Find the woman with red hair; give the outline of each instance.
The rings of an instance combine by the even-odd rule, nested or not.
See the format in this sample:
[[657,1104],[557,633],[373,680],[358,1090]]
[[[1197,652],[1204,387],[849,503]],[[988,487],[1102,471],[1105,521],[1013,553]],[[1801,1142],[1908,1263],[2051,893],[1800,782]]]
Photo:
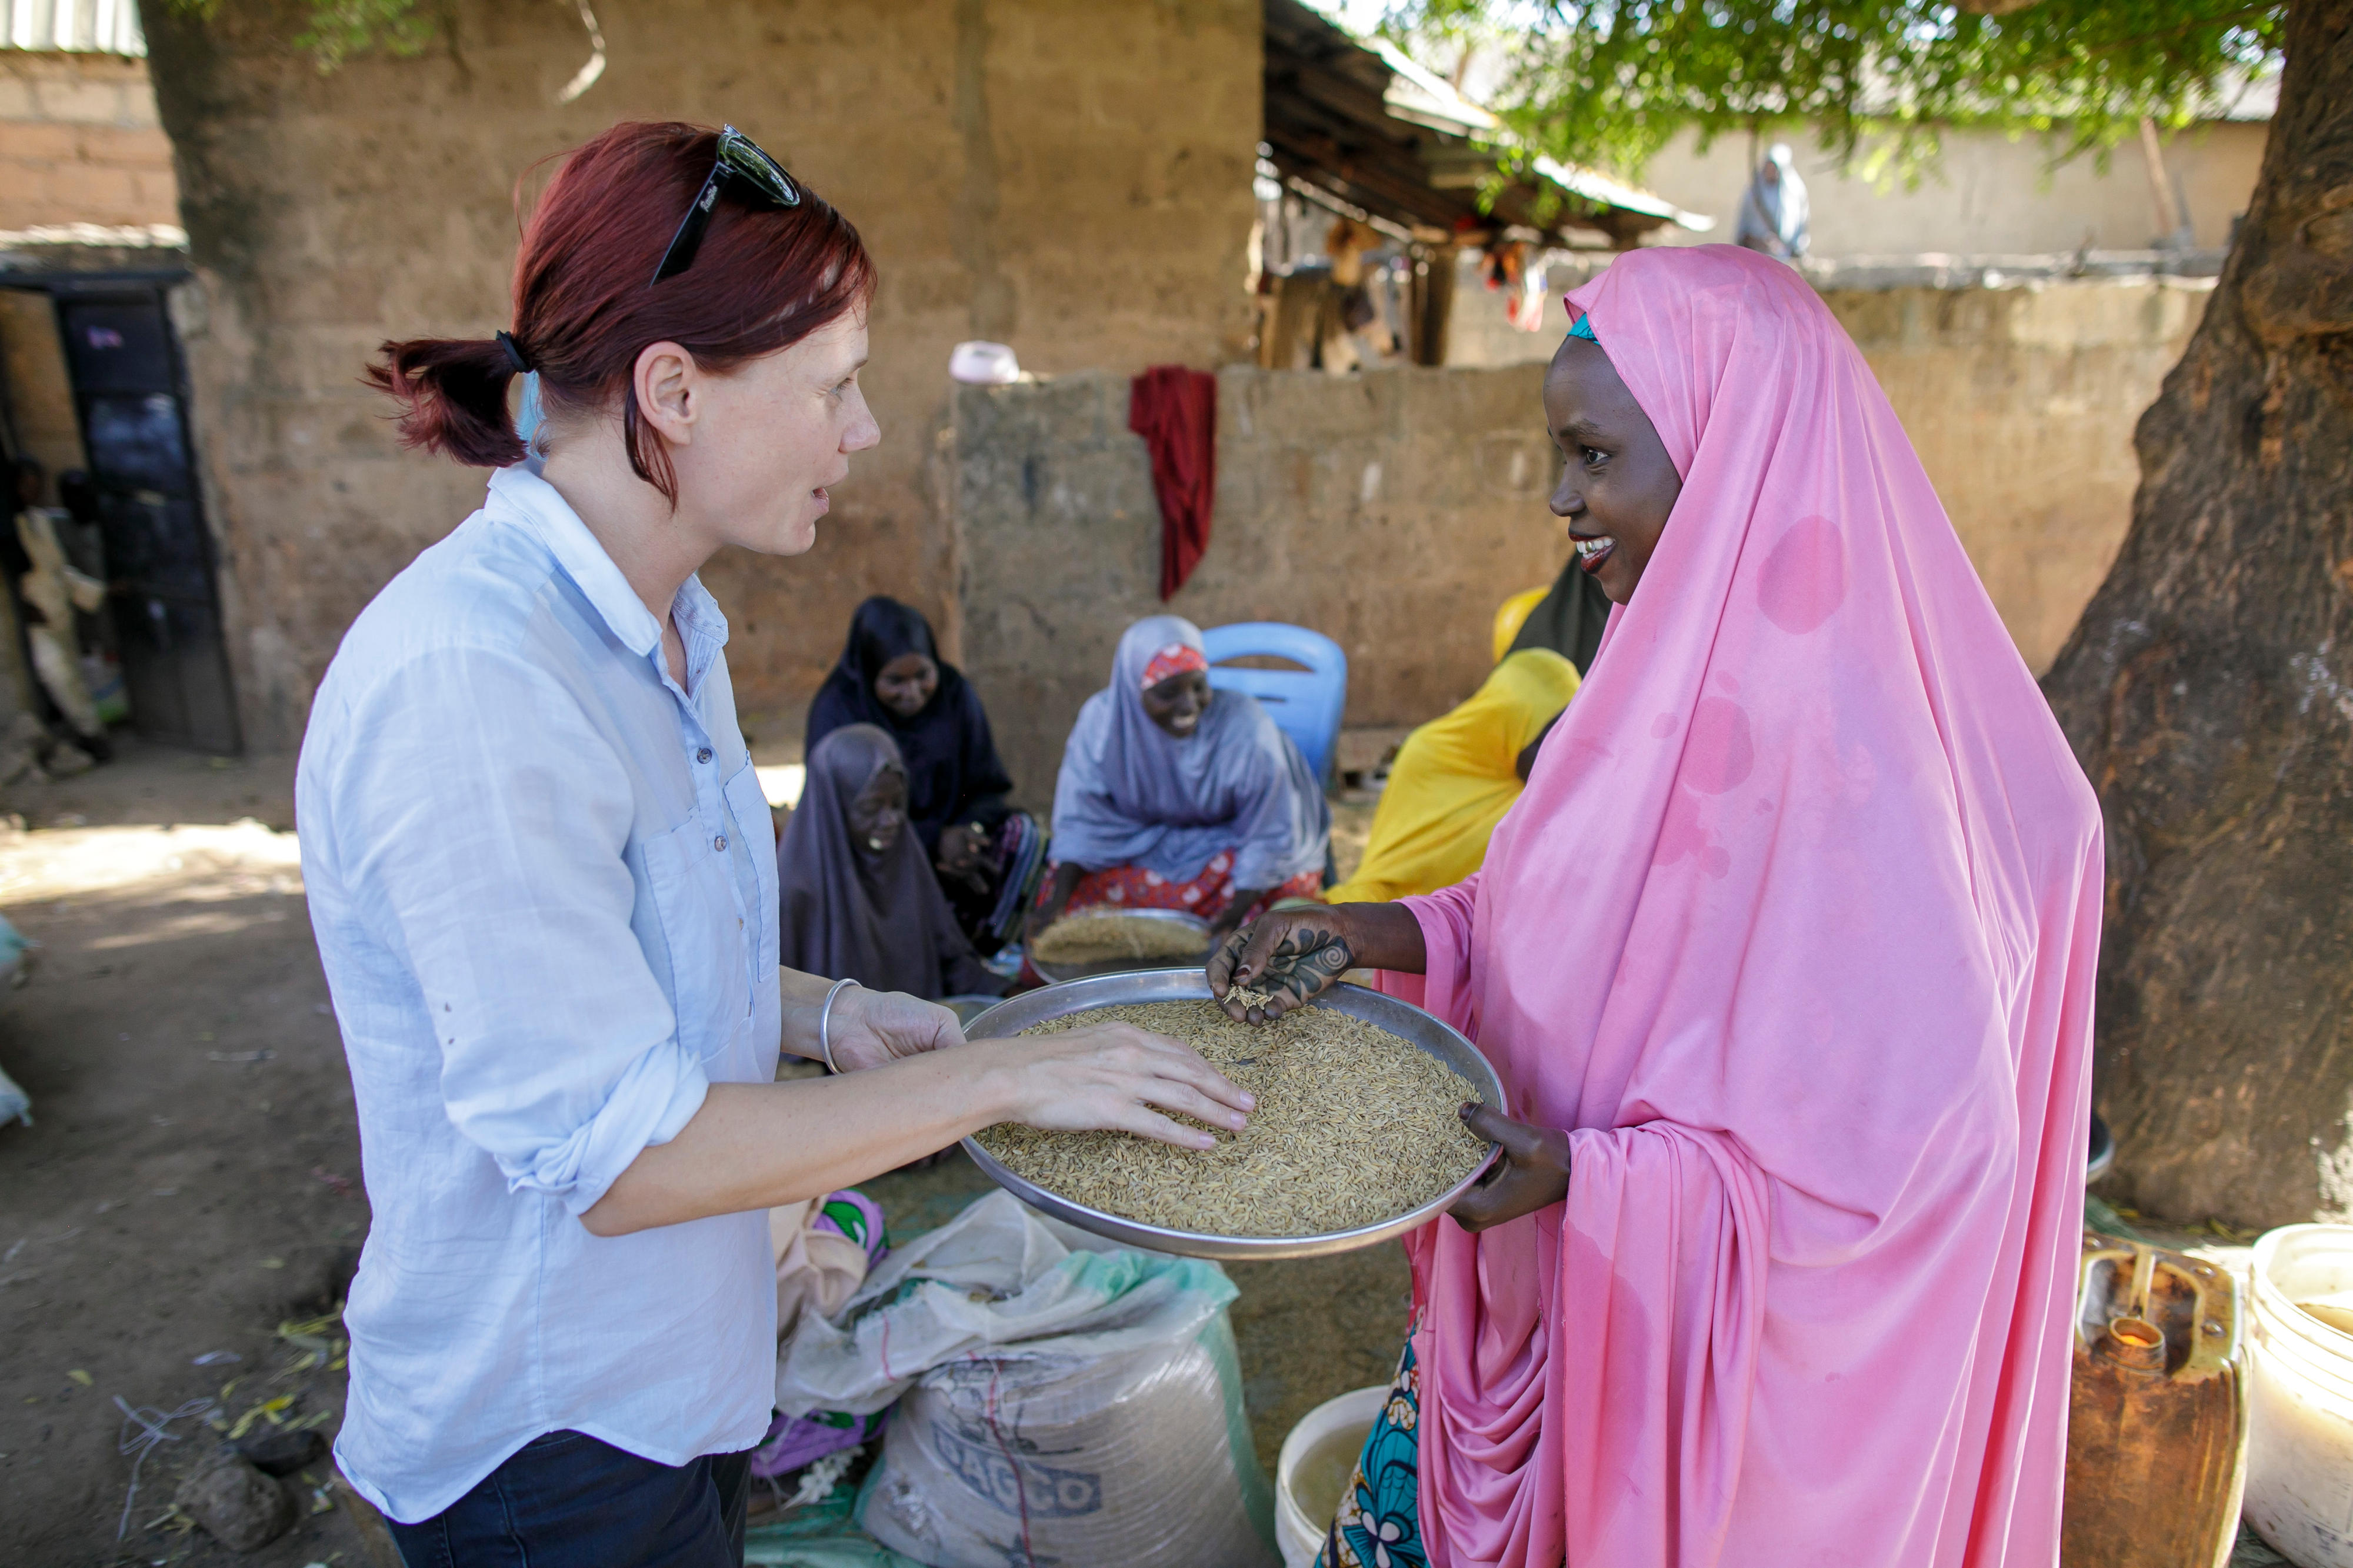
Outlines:
[[[1149,1107],[1236,1128],[1249,1100],[1182,1046],[1123,1026],[963,1047],[954,1015],[930,1003],[779,969],[776,865],[767,808],[740,736],[723,651],[727,622],[696,574],[723,546],[788,557],[808,549],[853,457],[881,437],[858,384],[875,270],[853,227],[736,131],[624,123],[572,153],[531,216],[513,279],[514,328],[488,340],[388,342],[369,378],[401,403],[405,441],[493,470],[483,505],[396,577],[353,623],[318,691],[299,767],[298,806],[308,899],[353,1073],[374,1223],[349,1299],[351,1399],[335,1450],[342,1470],[387,1517],[410,1565],[528,1561],[537,1568],[741,1563],[745,1455],[770,1427],[781,1237],[769,1220],[1004,1119],[1058,1128],[1118,1127],[1193,1148],[1212,1141]],[[535,370],[545,416],[527,453],[506,410],[510,384]],[[776,1083],[780,1045],[843,1076]]]

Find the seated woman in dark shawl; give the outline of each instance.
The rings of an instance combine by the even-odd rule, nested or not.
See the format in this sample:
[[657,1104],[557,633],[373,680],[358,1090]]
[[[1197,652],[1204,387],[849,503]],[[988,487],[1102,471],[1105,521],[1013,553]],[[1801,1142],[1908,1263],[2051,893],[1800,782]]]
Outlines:
[[1054,802],[1052,878],[1029,921],[1033,934],[1067,912],[1096,905],[1183,910],[1206,918],[1219,936],[1284,899],[1317,897],[1329,838],[1329,806],[1303,756],[1252,697],[1210,690],[1200,631],[1187,620],[1165,615],[1136,622],[1120,640],[1110,687],[1087,700],[1067,744]]
[[811,752],[826,736],[847,724],[870,723],[892,735],[904,760],[908,788],[907,814],[964,931],[982,953],[992,952],[1014,933],[1022,889],[1004,889],[1007,874],[1036,869],[1038,829],[1034,819],[1010,809],[1003,798],[1014,786],[998,756],[980,698],[956,668],[941,660],[933,630],[919,611],[887,596],[875,595],[858,606],[841,658],[812,700],[804,742]]
[[1003,983],[985,970],[955,920],[909,819],[907,770],[893,738],[876,726],[858,724],[832,731],[809,754],[805,791],[778,848],[781,963],[807,973],[852,979],[875,991],[900,991],[933,1000],[954,994],[1002,993]]

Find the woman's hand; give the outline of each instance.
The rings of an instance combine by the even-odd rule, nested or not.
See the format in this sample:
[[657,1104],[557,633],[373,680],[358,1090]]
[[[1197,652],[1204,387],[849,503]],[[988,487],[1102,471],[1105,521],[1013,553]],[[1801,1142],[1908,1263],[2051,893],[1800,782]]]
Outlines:
[[1208,935],[1211,945],[1221,944],[1240,926],[1247,912],[1261,901],[1271,889],[1235,889],[1225,911],[1211,924]]
[[[1427,962],[1419,923],[1407,908],[1392,904],[1344,904],[1332,906],[1305,906],[1274,911],[1242,928],[1227,940],[1207,965],[1207,984],[1230,1017],[1256,1024],[1268,1022],[1314,999],[1354,966],[1366,966],[1419,973]],[[1252,989],[1270,996],[1265,1005],[1245,1008],[1227,994],[1236,986]]]
[[1183,1126],[1149,1107],[1182,1113],[1208,1125],[1240,1131],[1255,1100],[1217,1072],[1196,1050],[1181,1042],[1124,1024],[1107,1024],[992,1044],[1011,1054],[1013,1119],[1034,1127],[1057,1131],[1118,1130],[1182,1147],[1208,1150],[1217,1142],[1211,1133]]
[[956,880],[979,891],[985,889],[986,879],[981,871],[982,856],[988,844],[987,835],[976,825],[955,824],[944,828],[940,837],[934,868],[943,880]]
[[[1271,912],[1229,936],[1208,963],[1205,977],[1229,1017],[1264,1024],[1312,1001],[1356,963],[1345,928],[1347,922],[1333,907],[1292,909]],[[1265,1005],[1246,1007],[1228,994],[1237,986],[1250,988],[1269,996]]]
[[[877,1068],[819,1080],[712,1084],[702,1107],[673,1140],[644,1148],[581,1220],[591,1234],[607,1237],[716,1215],[765,1209],[823,1194],[948,1147],[971,1132],[1008,1120],[1064,1131],[1113,1128],[1196,1151],[1215,1146],[1213,1135],[1171,1120],[1181,1113],[1210,1127],[1239,1130],[1253,1101],[1187,1046],[1125,1025],[1105,1025],[1052,1035],[960,1044],[952,1014],[910,996],[851,990],[839,996],[833,1022],[837,1060]],[[787,971],[796,990],[813,978]]]
[[1501,1146],[1502,1156],[1482,1180],[1463,1194],[1449,1211],[1457,1223],[1474,1234],[1563,1201],[1567,1193],[1570,1171],[1570,1145],[1566,1132],[1513,1121],[1483,1105],[1466,1103],[1460,1111],[1465,1124],[1477,1135]]
[[960,1022],[953,1010],[903,993],[873,991],[851,984],[837,996],[827,1031],[831,1038],[834,1062],[842,1072],[851,1072],[965,1042]]

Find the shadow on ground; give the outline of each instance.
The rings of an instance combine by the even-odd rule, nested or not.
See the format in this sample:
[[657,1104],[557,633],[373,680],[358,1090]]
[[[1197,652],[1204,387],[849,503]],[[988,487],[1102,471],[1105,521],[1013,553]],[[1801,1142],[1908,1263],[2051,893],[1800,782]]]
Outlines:
[[[11,794],[5,805],[30,826],[0,829],[0,910],[40,945],[24,988],[0,994],[0,1065],[33,1096],[33,1125],[0,1127],[0,1561],[12,1564],[147,1564],[365,1568],[379,1562],[340,1493],[270,1547],[237,1556],[165,1518],[177,1480],[204,1447],[200,1415],[184,1416],[139,1464],[119,1449],[127,1424],[114,1399],[159,1414],[215,1399],[230,1420],[285,1397],[253,1425],[311,1422],[331,1436],[343,1410],[343,1375],[277,1335],[280,1323],[312,1316],[337,1296],[368,1225],[348,1075],[309,928],[291,826],[291,762],[211,760],[129,742],[108,768]],[[1271,1471],[1283,1433],[1323,1398],[1388,1377],[1406,1323],[1407,1272],[1395,1245],[1338,1258],[1232,1267],[1241,1295],[1233,1311],[1259,1460]],[[932,1170],[869,1183],[902,1237],[945,1222],[988,1184],[960,1153]]]
[[39,946],[24,987],[0,995],[0,1063],[32,1096],[34,1123],[0,1130],[0,1561],[30,1565],[133,1563],[365,1565],[372,1561],[350,1515],[332,1503],[323,1464],[297,1484],[307,1511],[288,1537],[245,1557],[163,1521],[180,1476],[206,1446],[195,1413],[173,1423],[138,1466],[120,1447],[128,1425],[114,1400],[158,1413],[216,1400],[232,1423],[258,1405],[251,1429],[311,1422],[331,1435],[342,1410],[343,1373],[276,1331],[333,1303],[367,1226],[348,1077],[308,926],[291,834],[288,776],[284,764],[227,763],[127,743],[121,762],[81,778],[13,794],[6,804],[36,826],[0,834],[0,910]]

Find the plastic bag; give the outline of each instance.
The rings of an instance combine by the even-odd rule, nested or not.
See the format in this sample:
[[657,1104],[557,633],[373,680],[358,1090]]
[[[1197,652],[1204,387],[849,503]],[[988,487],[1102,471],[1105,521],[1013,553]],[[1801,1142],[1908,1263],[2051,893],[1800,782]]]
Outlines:
[[833,1497],[796,1509],[780,1521],[752,1525],[746,1531],[744,1568],[922,1568],[913,1560],[881,1545],[857,1528],[851,1517],[854,1500],[851,1489],[845,1485]]
[[878,1541],[934,1568],[1270,1568],[1280,1560],[1272,1542],[1271,1500],[1250,1437],[1227,1307],[1236,1289],[1215,1264],[1124,1248],[1038,1215],[1001,1191],[976,1201],[954,1221],[893,1253],[853,1300],[841,1326],[806,1317],[778,1360],[777,1409],[785,1414],[818,1407],[861,1413],[901,1401],[859,1501],[858,1522]]

